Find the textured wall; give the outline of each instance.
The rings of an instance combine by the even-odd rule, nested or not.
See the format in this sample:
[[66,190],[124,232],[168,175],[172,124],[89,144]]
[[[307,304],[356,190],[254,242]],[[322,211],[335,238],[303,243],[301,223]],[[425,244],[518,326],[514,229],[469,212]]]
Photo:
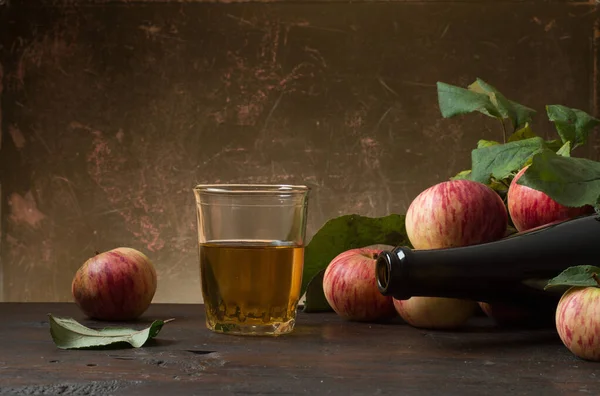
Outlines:
[[[126,245],[145,251],[156,263],[160,284],[155,301],[200,302],[193,185],[206,182],[267,182],[306,183],[313,188],[308,229],[309,238],[328,218],[349,213],[377,216],[404,211],[416,193],[470,166],[470,150],[481,137],[500,139],[501,133],[494,121],[475,116],[443,121],[437,108],[435,81],[466,85],[479,76],[501,89],[507,96],[540,110],[539,121],[552,134],[552,128],[544,120],[543,104],[560,103],[596,113],[597,19],[594,2],[546,1],[490,1],[290,2],[231,3],[135,1],[15,1],[0,6],[1,145],[0,149],[1,217],[0,267],[5,301],[69,301],[71,276],[92,253]],[[597,157],[596,139],[580,155]]]

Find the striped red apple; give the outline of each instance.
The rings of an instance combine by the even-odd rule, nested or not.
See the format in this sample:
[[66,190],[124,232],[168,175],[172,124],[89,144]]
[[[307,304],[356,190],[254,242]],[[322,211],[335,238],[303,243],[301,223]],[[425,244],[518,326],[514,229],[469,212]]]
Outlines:
[[[415,249],[432,249],[458,247],[494,241],[503,237],[507,229],[508,215],[503,201],[496,192],[484,184],[468,180],[452,180],[436,184],[420,193],[412,202],[406,214],[406,231],[410,241]],[[416,327],[427,328],[453,328],[462,326],[475,311],[477,302],[458,299],[434,297],[419,297],[395,302],[396,310],[406,322]]]
[[596,361],[600,361],[600,288],[596,287],[572,287],[563,294],[558,304],[555,316],[556,327],[560,338],[565,346],[576,356],[585,360]]
[[507,227],[508,215],[504,203],[498,194],[488,186],[478,182],[467,180],[451,180],[436,184],[420,193],[411,203],[406,215],[406,227],[407,235],[415,249],[432,249],[464,246],[493,241],[503,237]]
[[511,183],[507,195],[507,201],[508,211],[515,227],[519,231],[525,231],[558,221],[562,221],[593,212],[592,206],[574,207],[568,207],[560,204],[555,201],[546,194],[540,191],[517,183],[529,166],[525,166],[516,174]]
[[375,267],[377,256],[383,249],[365,247],[347,250],[337,255],[328,265],[325,271],[323,281],[323,287],[325,298],[334,311],[340,316],[351,321],[376,321],[385,320],[397,316],[391,297],[382,295],[377,288],[375,273]]
[[87,260],[77,271],[72,282],[72,294],[77,305],[88,316],[94,319],[116,321],[134,320],[143,314],[151,303],[157,288],[157,276],[153,264],[146,255],[135,249],[124,247],[119,247],[96,255]]

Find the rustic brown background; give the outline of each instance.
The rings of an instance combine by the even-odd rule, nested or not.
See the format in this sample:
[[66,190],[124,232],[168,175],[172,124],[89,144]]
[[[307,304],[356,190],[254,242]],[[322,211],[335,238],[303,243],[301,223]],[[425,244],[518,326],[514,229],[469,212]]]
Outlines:
[[[70,301],[70,282],[76,269],[95,252],[128,245],[144,251],[155,261],[160,279],[156,302],[201,302],[197,258],[193,185],[206,182],[268,182],[305,183],[312,186],[308,238],[330,217],[351,213],[373,216],[404,212],[413,197],[425,188],[470,166],[470,150],[480,138],[499,139],[501,132],[495,122],[475,115],[446,121],[439,116],[435,81],[466,85],[479,77],[499,87],[508,97],[538,109],[537,130],[554,136],[543,110],[545,104],[564,104],[597,114],[598,17],[594,1],[391,1],[387,2],[293,1],[247,3],[195,1],[0,1],[0,168],[1,220],[0,287],[5,301]],[[578,155],[598,158],[597,136]]]

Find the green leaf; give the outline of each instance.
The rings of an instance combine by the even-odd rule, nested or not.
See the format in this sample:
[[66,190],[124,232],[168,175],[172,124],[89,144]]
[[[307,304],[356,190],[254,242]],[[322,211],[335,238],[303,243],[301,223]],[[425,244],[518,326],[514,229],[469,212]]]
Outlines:
[[325,270],[325,268],[317,273],[310,281],[308,284],[306,292],[306,297],[303,311],[309,313],[333,311],[327,300],[324,294],[323,285],[323,281]]
[[508,186],[502,182],[496,179],[493,178],[492,177],[487,185],[494,190],[502,197],[504,198],[508,191]]
[[550,149],[555,152],[559,150],[564,145],[562,141],[559,139],[554,139],[552,140],[547,140],[546,139],[545,144],[548,149]]
[[448,118],[477,111],[494,118],[502,118],[492,103],[488,95],[475,92],[459,87],[440,82],[437,85],[438,97],[438,101],[441,113],[444,118]]
[[483,148],[492,146],[497,145],[501,144],[500,143],[496,141],[485,140],[481,139],[483,140],[479,140],[477,144],[477,148]]
[[553,122],[558,133],[561,138],[563,143],[570,141],[573,149],[586,143],[588,138],[589,132],[600,123],[600,121],[581,110],[570,108],[560,105],[548,105],[546,108],[549,120]]
[[404,225],[405,215],[392,214],[384,217],[374,218],[352,214],[330,219],[319,229],[305,249],[305,256],[301,296],[306,290],[308,284],[318,272],[326,268],[333,258],[347,250],[377,244],[396,246],[401,245],[410,246]]
[[597,287],[599,286],[597,278],[600,273],[600,267],[588,265],[581,265],[567,268],[557,276],[549,280],[545,288],[546,289],[554,287],[570,286],[591,287]]
[[91,329],[82,325],[71,318],[66,318],[56,317],[48,313],[50,328],[50,332],[54,342],[59,349],[67,349],[100,348],[121,343],[126,343],[136,348],[143,346],[148,340],[155,337],[160,331],[165,324],[173,320],[156,320],[147,328],[142,330],[138,330],[116,327],[110,327],[99,330]]
[[600,195],[600,162],[593,161],[588,159],[562,156],[546,149],[534,156],[530,166],[519,179],[517,183],[543,192],[560,204],[570,207],[580,207],[586,205],[595,205]]
[[544,141],[541,137],[536,137],[483,148],[476,149],[472,151],[472,180],[480,182],[488,185],[491,177],[501,180],[522,168],[533,155],[544,149]]
[[471,176],[471,170],[465,170],[460,172],[454,176],[449,179],[451,180],[470,180]]
[[555,153],[558,155],[569,157],[570,157],[571,147],[571,143],[572,142],[568,141],[564,143],[564,145]]
[[508,118],[511,122],[514,130],[516,130],[528,123],[532,121],[532,115],[536,113],[536,111],[532,109],[508,99],[494,87],[482,80],[478,78],[468,87],[471,91],[488,95],[497,112],[504,119]]
[[508,142],[510,142],[522,140],[536,137],[536,135],[531,128],[528,122],[523,127],[515,132],[508,138]]

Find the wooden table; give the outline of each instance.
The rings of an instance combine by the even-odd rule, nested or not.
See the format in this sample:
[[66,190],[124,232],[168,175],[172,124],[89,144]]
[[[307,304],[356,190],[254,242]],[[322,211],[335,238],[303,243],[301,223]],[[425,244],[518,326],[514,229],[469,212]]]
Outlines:
[[107,325],[87,320],[73,304],[2,303],[0,309],[0,395],[60,394],[69,395],[263,395],[461,395],[547,395],[600,394],[600,363],[585,362],[575,357],[562,345],[554,329],[520,330],[502,330],[491,326],[487,319],[479,318],[466,330],[449,332],[420,330],[401,323],[375,324],[345,322],[333,313],[317,314],[299,313],[297,328],[293,334],[276,338],[248,337],[215,334],[206,329],[202,305],[153,305],[136,326],[144,327],[153,319],[175,318],[175,322],[167,323],[157,337],[140,349],[87,350],[61,350],[54,345],[49,332],[47,313],[72,317],[91,327]]

